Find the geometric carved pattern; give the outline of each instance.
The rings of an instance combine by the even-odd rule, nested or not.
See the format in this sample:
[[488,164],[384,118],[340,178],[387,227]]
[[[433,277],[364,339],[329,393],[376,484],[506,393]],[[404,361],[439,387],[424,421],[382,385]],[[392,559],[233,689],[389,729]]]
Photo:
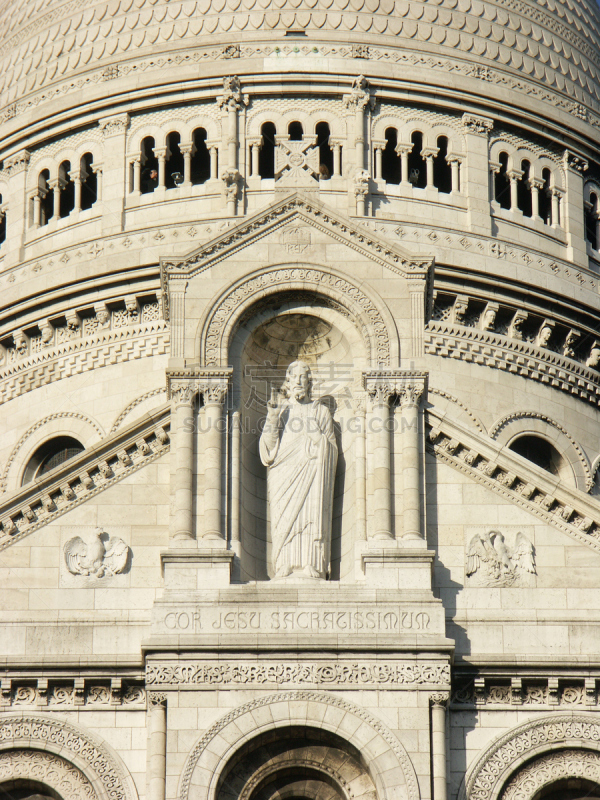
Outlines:
[[529,764],[517,773],[505,789],[502,795],[502,800],[529,800],[537,791],[551,783],[560,779],[579,778],[600,782],[600,754],[595,752],[580,750],[564,750],[551,753]]
[[[17,714],[3,714],[0,718],[0,750],[9,751],[9,756],[14,749],[43,751],[48,754],[55,754],[73,764],[82,774],[82,779],[90,782],[94,789],[93,794],[63,795],[65,799],[70,798],[88,797],[100,800],[137,800],[137,793],[132,780],[118,762],[118,758],[107,745],[94,735],[73,724],[49,715]],[[26,777],[35,780],[36,772],[32,770]],[[57,790],[62,794],[64,790],[56,786]],[[83,788],[85,783],[79,784]]]
[[73,765],[53,754],[34,750],[11,750],[0,753],[0,782],[11,780],[34,780],[46,785],[59,793],[64,800],[96,800],[97,796],[92,786],[85,776]]
[[[596,751],[600,750],[600,719],[594,714],[556,714],[532,720],[503,735],[485,750],[470,769],[461,793],[461,799],[476,800],[496,800],[505,782],[523,760],[563,743],[565,748],[582,747]],[[527,799],[533,796],[534,790],[527,794]],[[521,795],[517,794],[510,798],[515,800]],[[573,777],[587,777],[582,773]]]
[[[393,733],[379,720],[357,705],[339,697],[316,691],[287,691],[258,698],[234,709],[215,723],[197,742],[187,760],[181,780],[178,796],[179,800],[188,800],[190,795],[191,779],[205,749],[210,749],[210,744],[220,732],[240,717],[272,704],[283,703],[290,714],[297,711],[297,706],[300,702],[309,709],[309,717],[304,711],[303,724],[311,726],[311,706],[329,705],[360,719],[376,731],[383,739],[396,757],[404,777],[405,785],[405,795],[408,800],[419,800],[420,794],[414,767],[403,746]],[[232,733],[240,736],[240,731],[234,724]],[[215,754],[213,750],[210,754],[210,760],[214,761]],[[274,727],[275,723],[272,718],[269,727]],[[341,726],[338,734],[344,736]],[[223,742],[219,741],[219,747],[223,747]],[[314,727],[320,727],[315,720]],[[323,729],[328,726],[323,722]]]

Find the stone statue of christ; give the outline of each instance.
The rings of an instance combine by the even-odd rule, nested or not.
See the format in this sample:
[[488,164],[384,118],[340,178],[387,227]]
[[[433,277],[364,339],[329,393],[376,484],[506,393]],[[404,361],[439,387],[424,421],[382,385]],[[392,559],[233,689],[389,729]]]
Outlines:
[[285,401],[280,404],[274,392],[267,406],[267,416],[259,445],[262,463],[268,467],[268,493],[272,539],[272,560],[276,578],[283,578],[297,573],[314,578],[325,578],[329,568],[334,478],[337,461],[337,451],[331,414],[324,405],[310,399],[311,376],[309,366],[301,361],[295,361],[287,369],[286,378],[280,392]]

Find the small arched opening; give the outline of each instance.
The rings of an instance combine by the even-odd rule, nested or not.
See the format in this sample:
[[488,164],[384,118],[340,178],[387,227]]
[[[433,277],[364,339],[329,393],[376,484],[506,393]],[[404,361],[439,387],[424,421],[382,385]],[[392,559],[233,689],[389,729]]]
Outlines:
[[273,122],[265,122],[261,127],[261,133],[262,141],[259,156],[259,174],[262,179],[273,179],[275,172],[275,146],[276,128]]
[[591,192],[585,208],[585,224],[586,238],[593,250],[599,250],[598,236],[599,238],[600,205],[597,193]]
[[142,172],[140,189],[142,194],[153,192],[158,184],[158,161],[154,153],[155,141],[153,136],[146,136],[141,143],[141,151],[140,155]]
[[288,126],[288,135],[290,141],[302,141],[303,137],[303,127],[301,122],[297,121],[291,121]]
[[560,453],[550,442],[542,437],[528,434],[516,438],[509,446],[509,449],[555,476],[559,476],[565,465]]
[[551,224],[551,179],[552,177],[550,169],[546,168],[542,170],[542,175],[543,185],[539,193],[539,214],[545,224]]
[[3,201],[2,195],[0,193],[0,246],[6,239],[7,222],[6,217],[6,211],[4,210],[2,205]]
[[494,199],[499,204],[502,209],[510,210],[511,206],[511,198],[510,181],[508,177],[508,153],[502,152],[499,156],[499,168],[494,177]]
[[49,187],[50,174],[48,169],[43,169],[38,176],[38,189],[40,200],[40,218],[39,222],[41,226],[45,226],[54,215],[54,193]]
[[532,217],[532,193],[530,179],[531,181],[531,164],[529,160],[522,160],[521,165],[522,177],[518,180],[517,189],[517,204],[519,209],[525,217]]
[[199,185],[205,183],[210,177],[211,172],[210,157],[210,153],[207,144],[207,131],[203,128],[198,128],[193,131],[192,139],[193,145],[191,163],[191,181],[193,185]]
[[183,183],[184,177],[184,158],[180,149],[181,135],[177,132],[170,132],[167,137],[167,158],[165,166],[165,185],[167,189],[175,188]]
[[80,161],[81,185],[81,210],[88,210],[93,206],[97,199],[97,176],[93,168],[93,155],[88,152],[83,155]]
[[423,134],[416,130],[411,136],[411,141],[413,146],[408,156],[408,181],[416,188],[426,188],[427,182],[426,162],[422,155],[423,145]]
[[75,186],[70,174],[71,170],[71,165],[70,161],[63,161],[59,167],[59,182],[60,192],[59,215],[62,219],[67,216],[74,210],[75,204]]
[[327,179],[333,174],[334,162],[333,151],[330,144],[330,125],[326,122],[319,122],[316,126],[315,131],[317,138],[317,146],[319,150],[319,175],[321,180]]
[[69,436],[57,436],[39,446],[29,460],[23,474],[22,485],[42,477],[49,472],[85,450],[83,443]]
[[449,141],[446,136],[439,136],[437,140],[437,145],[438,151],[434,158],[433,173],[434,171],[434,186],[442,193],[451,193],[452,189],[452,170],[450,165],[447,160],[448,153]]
[[386,145],[382,153],[382,175],[376,177],[380,177],[388,183],[396,185],[401,183],[401,159],[397,152],[398,138],[397,130],[391,126],[385,130]]

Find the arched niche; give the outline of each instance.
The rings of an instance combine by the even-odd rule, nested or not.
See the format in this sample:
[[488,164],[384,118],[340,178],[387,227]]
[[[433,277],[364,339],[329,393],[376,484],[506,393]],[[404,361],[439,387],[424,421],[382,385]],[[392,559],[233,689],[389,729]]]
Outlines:
[[352,447],[356,395],[362,393],[360,373],[368,364],[369,347],[362,333],[343,308],[334,306],[316,293],[287,291],[255,302],[242,317],[230,344],[229,363],[233,366],[232,405],[241,412],[241,554],[242,578],[261,581],[272,577],[270,524],[267,499],[267,470],[261,463],[258,450],[259,437],[266,412],[266,404],[273,389],[279,389],[283,383],[287,367],[295,360],[303,360],[310,366],[312,378],[312,398],[326,404],[333,416],[338,452],[333,511],[330,578],[339,579],[352,569],[351,559],[344,556],[341,541],[352,537],[352,506],[354,473],[351,460],[347,456]]
[[552,751],[530,761],[525,764],[508,780],[503,789],[500,800],[585,800],[600,800],[600,753],[580,748],[571,748]]
[[[230,800],[233,793],[247,800],[277,800],[286,798],[327,800],[357,798],[364,800],[419,800],[419,789],[413,765],[400,741],[382,722],[351,702],[325,693],[294,691],[261,697],[231,711],[206,731],[193,748],[184,767],[177,796],[181,800]],[[308,779],[303,786],[298,776],[303,766]],[[286,758],[292,769],[286,775],[284,765]],[[341,764],[339,754],[345,755]]]

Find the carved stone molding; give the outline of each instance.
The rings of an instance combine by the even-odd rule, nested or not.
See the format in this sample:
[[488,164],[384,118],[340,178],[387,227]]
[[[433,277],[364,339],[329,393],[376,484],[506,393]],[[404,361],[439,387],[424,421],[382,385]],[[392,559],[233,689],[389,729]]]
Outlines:
[[[258,734],[263,730],[300,724],[326,730],[331,728],[324,709],[330,706],[342,712],[341,719],[337,717],[332,729],[335,733],[356,746],[368,763],[372,763],[377,772],[377,758],[394,757],[402,777],[401,786],[408,800],[419,800],[419,790],[415,770],[403,746],[392,732],[378,719],[360,707],[339,697],[316,691],[287,691],[258,698],[233,710],[218,721],[199,739],[189,756],[184,767],[177,797],[181,800],[189,800],[192,777],[196,769],[202,770],[204,779],[209,784],[198,793],[196,784],[195,800],[204,800],[211,795],[223,769],[229,758],[245,739],[244,726],[236,724],[236,720],[247,715],[252,728]],[[353,741],[357,729],[360,725],[360,721],[371,728],[373,735],[366,745],[361,741]],[[265,707],[278,704],[282,706],[277,715],[271,715]],[[209,754],[210,764],[203,765],[203,755],[206,750]],[[392,798],[397,790],[394,786],[385,786]],[[349,725],[344,724],[347,714]],[[385,792],[381,800],[387,800]]]
[[5,160],[5,169],[10,177],[25,171],[29,163],[31,155],[29,151],[25,150],[21,150]]
[[493,128],[494,123],[492,119],[486,117],[476,116],[471,114],[465,113],[462,118],[462,122],[465,132],[482,136],[488,136]]
[[448,664],[404,662],[367,662],[346,663],[308,662],[258,663],[254,662],[226,663],[185,661],[177,663],[148,662],[146,669],[146,683],[147,687],[164,686],[174,689],[180,686],[203,686],[234,687],[255,685],[298,686],[304,685],[338,687],[361,689],[372,686],[390,686],[407,689],[448,683],[450,679],[450,669]]
[[290,293],[295,290],[304,294],[314,292],[317,307],[319,295],[331,298],[349,311],[352,319],[356,320],[368,343],[370,363],[374,364],[389,365],[392,354],[392,343],[390,339],[390,322],[384,317],[379,304],[360,287],[341,275],[315,268],[288,267],[284,268],[269,269],[244,279],[235,285],[211,305],[209,316],[205,319],[200,340],[202,361],[208,366],[227,363],[229,343],[242,318],[256,301],[256,295],[260,293],[263,298],[268,294],[280,295],[282,291]]
[[578,778],[590,780],[600,783],[600,753],[577,749],[569,749],[550,753],[528,764],[513,777],[502,793],[501,800],[528,800],[542,789],[559,780]]
[[580,710],[598,705],[598,677],[567,674],[559,675],[537,674],[532,672],[523,676],[515,677],[513,672],[492,676],[456,678],[451,700],[452,706],[456,708],[492,706],[496,708],[504,706],[530,706],[534,708],[553,707],[562,707],[563,710],[576,708]]
[[104,137],[108,137],[125,133],[129,125],[130,118],[128,113],[125,113],[101,119],[98,124],[103,133]]
[[92,785],[82,772],[67,761],[54,754],[28,749],[0,752],[0,782],[33,779],[57,792],[66,800],[97,800],[97,795]]
[[67,679],[43,678],[24,677],[5,677],[1,678],[0,707],[17,709],[26,707],[47,706],[55,710],[65,710],[77,706],[119,709],[146,709],[146,691],[142,685],[130,684],[124,686],[121,678],[114,677],[109,680],[105,676]]
[[199,368],[179,371],[167,371],[168,396],[174,401],[176,406],[180,404],[187,405],[191,404],[196,395],[201,394],[204,405],[215,404],[221,405],[224,401],[230,384],[232,372],[231,368],[220,369],[216,368],[208,369]]
[[377,404],[386,403],[394,395],[398,397],[401,406],[419,406],[422,396],[427,392],[427,373],[398,370],[376,370],[363,373],[363,385],[372,402]]
[[596,714],[574,714],[559,713],[528,721],[498,738],[487,747],[469,770],[459,800],[498,800],[503,787],[507,781],[523,763],[548,750],[555,750],[562,745],[566,748],[583,748],[600,753],[600,722]]
[[120,413],[115,420],[109,432],[110,435],[118,429],[125,418],[135,407],[151,397],[153,397],[166,392],[166,388],[164,387],[158,387],[141,395],[126,406]]
[[[0,714],[0,754],[4,758],[4,751],[9,754],[13,751],[41,752],[50,758],[58,756],[82,775],[79,786],[91,785],[94,793],[82,796],[104,800],[137,800],[137,793],[133,781],[114,751],[98,737],[85,730],[81,727],[49,715],[25,713]],[[32,778],[31,772],[27,777]]]

